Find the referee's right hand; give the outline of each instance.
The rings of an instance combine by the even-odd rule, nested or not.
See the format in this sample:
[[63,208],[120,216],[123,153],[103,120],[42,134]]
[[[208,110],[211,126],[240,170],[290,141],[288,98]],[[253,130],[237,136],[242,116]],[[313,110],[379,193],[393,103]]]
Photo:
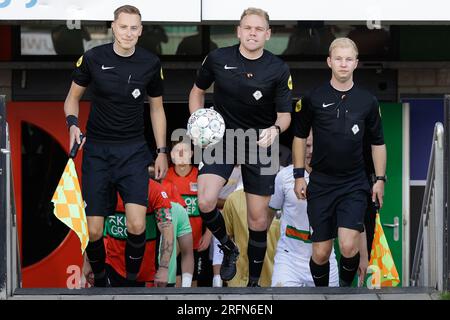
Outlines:
[[295,179],[295,182],[294,191],[298,199],[302,200],[306,200],[306,193],[307,185],[304,177],[300,178]]

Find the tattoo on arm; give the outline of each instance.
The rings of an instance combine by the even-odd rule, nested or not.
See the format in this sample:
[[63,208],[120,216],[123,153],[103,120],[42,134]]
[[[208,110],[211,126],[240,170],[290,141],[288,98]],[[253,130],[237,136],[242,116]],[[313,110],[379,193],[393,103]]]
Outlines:
[[161,232],[162,232],[162,230],[172,227],[172,225],[171,221],[164,221],[166,222],[162,222],[158,223],[158,226]]
[[169,208],[161,208],[156,212],[157,224],[158,228],[161,233],[160,260],[160,266],[167,268],[169,266],[170,258],[171,258],[174,246],[174,234],[171,213]]
[[173,241],[168,240],[165,236],[162,236],[161,240],[160,255],[160,266],[163,267],[168,268],[173,249]]

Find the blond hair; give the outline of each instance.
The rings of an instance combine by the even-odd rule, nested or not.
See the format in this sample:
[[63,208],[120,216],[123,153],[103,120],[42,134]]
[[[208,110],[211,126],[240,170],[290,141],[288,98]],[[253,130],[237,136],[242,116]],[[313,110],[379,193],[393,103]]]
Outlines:
[[114,12],[114,21],[116,21],[121,13],[123,13],[139,15],[140,18],[142,18],[139,9],[131,5],[124,5],[122,6],[117,8]]
[[269,16],[267,12],[261,9],[252,7],[248,7],[250,8],[245,9],[242,14],[240,20],[240,24],[244,18],[245,17],[249,15],[257,15],[265,19],[267,23],[267,26],[269,26]]
[[329,54],[330,58],[331,56],[332,51],[336,48],[352,48],[355,52],[357,58],[358,56],[358,49],[354,41],[350,39],[345,37],[340,37],[342,38],[336,38],[330,45],[329,50]]

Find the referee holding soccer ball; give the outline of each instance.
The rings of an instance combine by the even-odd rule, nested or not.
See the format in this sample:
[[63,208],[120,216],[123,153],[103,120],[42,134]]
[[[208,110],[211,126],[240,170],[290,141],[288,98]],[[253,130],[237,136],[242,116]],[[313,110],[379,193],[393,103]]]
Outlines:
[[223,218],[216,207],[219,192],[229,177],[236,163],[241,163],[244,188],[246,196],[249,233],[248,253],[249,261],[249,286],[258,286],[259,279],[266,250],[268,221],[267,216],[267,207],[274,190],[274,181],[277,169],[267,173],[274,166],[272,156],[269,163],[261,161],[260,152],[270,155],[271,147],[278,135],[289,127],[290,123],[292,81],[288,67],[284,62],[268,51],[264,47],[271,34],[268,13],[258,8],[248,8],[243,12],[237,31],[240,44],[234,46],[216,49],[207,56],[203,63],[189,97],[189,106],[191,114],[204,106],[205,92],[214,82],[214,108],[223,116],[227,129],[241,129],[240,133],[247,137],[255,137],[257,147],[252,143],[240,141],[242,137],[236,130],[233,140],[223,139],[223,158],[219,157],[217,151],[213,163],[201,163],[198,180],[198,197],[200,213],[204,222],[221,244],[224,255],[220,274],[224,281],[232,280],[236,273],[236,261],[239,255],[239,250],[236,245],[228,236]]

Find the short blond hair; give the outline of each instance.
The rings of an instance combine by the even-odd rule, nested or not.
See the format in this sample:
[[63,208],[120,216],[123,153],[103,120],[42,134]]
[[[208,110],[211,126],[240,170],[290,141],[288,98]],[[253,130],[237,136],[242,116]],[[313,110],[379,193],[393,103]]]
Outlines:
[[130,5],[124,5],[122,6],[117,8],[114,12],[114,21],[116,21],[121,13],[123,13],[139,15],[140,19],[142,18],[141,15],[140,10],[134,6]]
[[358,49],[354,41],[350,39],[345,37],[340,37],[342,38],[336,38],[330,45],[329,50],[329,54],[330,58],[331,56],[332,51],[336,48],[352,48],[355,52],[357,58],[358,56]]
[[269,16],[267,12],[262,9],[253,7],[248,7],[250,8],[245,9],[242,14],[240,20],[240,24],[244,18],[245,17],[249,15],[257,15],[265,19],[267,23],[268,28],[269,26]]

